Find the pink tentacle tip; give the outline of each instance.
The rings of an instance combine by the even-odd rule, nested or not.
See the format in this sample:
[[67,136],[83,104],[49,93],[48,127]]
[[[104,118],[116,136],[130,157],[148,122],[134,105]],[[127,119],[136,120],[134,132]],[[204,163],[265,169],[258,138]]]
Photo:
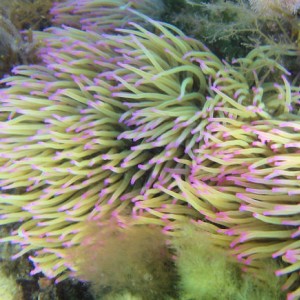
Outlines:
[[38,273],[42,272],[41,268],[40,268],[36,266],[30,273],[31,276],[38,274]]
[[248,206],[243,204],[241,206],[240,204],[239,211],[247,211],[248,210]]
[[299,296],[294,296],[294,294],[292,293],[288,293],[287,296],[287,298],[285,299],[290,300],[295,300],[298,298],[295,298]]
[[284,275],[284,272],[281,270],[276,270],[275,273],[276,276],[280,276]]
[[287,250],[285,256],[285,257],[289,263],[296,263],[298,260],[297,256],[298,256],[300,255],[296,252],[298,251],[292,250]]
[[172,230],[173,228],[173,226],[172,225],[169,225],[165,226],[162,230],[163,233],[167,233],[167,232]]
[[165,214],[160,218],[163,220],[168,220],[168,216],[169,215]]
[[299,237],[300,233],[300,227],[297,228],[299,229],[295,231],[291,236],[291,238],[295,238]]
[[224,233],[229,236],[231,236],[235,235],[235,230],[231,229],[226,229],[228,230],[222,230],[222,233]]
[[239,242],[236,240],[234,240],[234,241],[230,243],[230,248],[234,248]]

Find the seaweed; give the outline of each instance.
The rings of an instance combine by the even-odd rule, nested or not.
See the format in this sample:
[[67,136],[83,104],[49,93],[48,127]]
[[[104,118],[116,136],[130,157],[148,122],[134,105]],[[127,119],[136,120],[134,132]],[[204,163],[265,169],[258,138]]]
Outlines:
[[35,53],[38,44],[32,40],[32,30],[42,30],[47,27],[51,26],[51,18],[49,11],[54,1],[55,0],[2,0],[0,4],[0,78],[5,74],[9,73],[12,68],[17,65],[37,62],[38,59]]
[[250,5],[249,1],[243,0],[229,1],[217,0],[213,1],[187,0],[185,2],[181,1],[179,6],[178,2],[176,7],[166,16],[166,20],[174,24],[184,31],[188,35],[194,37],[206,43],[209,48],[221,58],[230,60],[246,56],[251,50],[264,45],[270,45],[278,55],[278,60],[297,77],[300,66],[299,51],[300,53],[300,24],[298,14],[283,10],[281,7],[276,7],[273,14],[260,13],[254,10]]

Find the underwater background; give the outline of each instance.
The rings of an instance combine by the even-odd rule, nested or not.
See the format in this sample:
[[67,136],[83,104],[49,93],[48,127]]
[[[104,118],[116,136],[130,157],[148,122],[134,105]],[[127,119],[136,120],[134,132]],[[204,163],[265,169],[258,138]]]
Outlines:
[[0,250],[0,300],[155,299],[205,300],[300,299],[300,183],[299,50],[300,45],[299,0],[238,0],[234,1],[208,0],[110,0],[55,1],[49,0],[1,0],[0,7]]

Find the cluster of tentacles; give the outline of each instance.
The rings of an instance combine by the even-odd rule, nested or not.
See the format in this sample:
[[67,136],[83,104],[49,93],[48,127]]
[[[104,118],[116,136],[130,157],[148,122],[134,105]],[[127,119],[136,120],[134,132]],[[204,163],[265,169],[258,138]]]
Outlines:
[[8,87],[0,91],[0,141],[1,145],[0,162],[0,224],[19,223],[12,235],[1,240],[20,244],[22,248],[16,257],[33,250],[31,258],[36,268],[32,273],[43,272],[46,276],[64,278],[72,268],[64,258],[65,249],[78,246],[83,239],[83,227],[88,219],[96,222],[109,219],[112,215],[121,221],[130,214],[132,224],[158,224],[168,234],[175,232],[189,219],[198,220],[203,229],[210,232],[217,244],[227,249],[251,271],[255,271],[263,259],[273,257],[283,262],[284,266],[276,275],[289,274],[285,289],[294,289],[289,298],[294,299],[300,295],[299,281],[300,255],[299,226],[300,200],[300,129],[299,112],[300,88],[288,83],[288,72],[272,59],[267,47],[255,50],[234,65],[223,62],[198,41],[188,37],[171,25],[157,22],[134,11],[128,6],[120,8],[116,5],[115,12],[132,14],[149,24],[149,30],[125,19],[121,29],[118,22],[110,32],[54,27],[47,32],[35,34],[44,43],[40,50],[41,64],[14,68],[15,75],[2,80]]

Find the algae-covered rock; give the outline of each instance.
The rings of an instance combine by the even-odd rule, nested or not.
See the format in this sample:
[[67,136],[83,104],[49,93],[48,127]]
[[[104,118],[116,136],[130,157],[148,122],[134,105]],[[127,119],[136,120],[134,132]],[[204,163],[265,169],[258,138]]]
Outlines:
[[0,267],[0,300],[22,300],[23,298],[21,288],[17,283],[15,278],[11,275],[7,275],[4,270],[3,267]]

